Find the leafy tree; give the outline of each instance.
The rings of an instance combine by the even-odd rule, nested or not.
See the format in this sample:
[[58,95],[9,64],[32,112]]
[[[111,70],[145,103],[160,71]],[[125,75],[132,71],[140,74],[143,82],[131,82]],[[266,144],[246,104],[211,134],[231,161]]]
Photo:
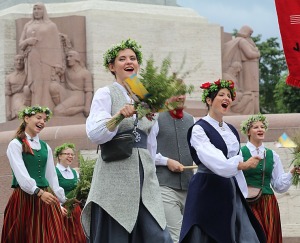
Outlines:
[[276,85],[274,92],[274,99],[278,113],[300,113],[300,105],[299,107],[300,99],[300,89],[290,86],[286,85],[285,81],[287,76],[287,71],[285,74],[281,76],[281,77]]
[[274,104],[274,90],[276,85],[279,81],[283,73],[287,71],[286,60],[282,49],[280,49],[280,45],[278,41],[275,37],[270,38],[265,41],[261,41],[261,35],[256,36],[258,37],[253,37],[253,39],[261,53],[261,57],[259,62],[260,76],[260,109],[262,113],[276,113],[280,112]]

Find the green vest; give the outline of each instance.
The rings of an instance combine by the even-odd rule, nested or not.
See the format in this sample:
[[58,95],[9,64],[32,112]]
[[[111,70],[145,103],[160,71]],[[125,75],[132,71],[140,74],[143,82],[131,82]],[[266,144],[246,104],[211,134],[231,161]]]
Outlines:
[[78,181],[77,172],[73,169],[71,169],[72,173],[73,173],[74,177],[73,179],[67,179],[63,177],[63,176],[58,168],[56,168],[56,170],[60,187],[62,187],[64,189],[66,197],[76,186]]
[[[25,166],[31,178],[33,178],[36,182],[37,187],[38,187],[42,188],[50,186],[46,178],[45,177],[47,160],[48,158],[48,152],[47,145],[44,141],[40,140],[41,149],[40,150],[32,149],[34,153],[34,155],[27,153],[22,152],[22,155]],[[19,185],[13,172],[13,176],[12,187],[15,188],[19,186]],[[19,140],[21,144],[23,143]]]
[[[263,189],[263,194],[275,194],[270,186],[273,168],[274,161],[273,158],[273,154],[272,150],[266,148],[265,175]],[[264,159],[261,159],[259,163],[256,168],[242,171],[244,174],[246,179],[247,185],[250,185],[256,187],[261,187],[262,185],[262,179],[263,167]],[[251,157],[252,157],[248,147],[244,145],[241,149],[243,154],[243,158],[245,162],[246,161]]]

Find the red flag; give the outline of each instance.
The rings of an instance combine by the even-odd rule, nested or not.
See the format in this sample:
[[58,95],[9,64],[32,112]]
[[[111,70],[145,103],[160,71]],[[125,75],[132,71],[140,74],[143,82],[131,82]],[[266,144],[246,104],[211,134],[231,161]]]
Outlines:
[[286,83],[291,86],[300,87],[300,0],[275,0],[276,9],[277,13],[279,26],[282,40],[283,48],[286,59],[287,65],[289,70],[289,74],[286,80]]

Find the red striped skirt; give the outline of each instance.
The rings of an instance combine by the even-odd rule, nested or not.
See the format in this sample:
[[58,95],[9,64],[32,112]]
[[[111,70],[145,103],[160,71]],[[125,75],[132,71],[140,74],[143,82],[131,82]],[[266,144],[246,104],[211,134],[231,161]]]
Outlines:
[[79,205],[77,205],[73,210],[72,215],[69,217],[64,217],[64,223],[67,230],[70,242],[75,243],[86,243],[87,241],[87,240],[84,234],[83,228],[82,228],[80,220],[81,212],[82,211]]
[[[18,243],[22,242],[43,243],[66,243],[70,242],[63,223],[63,218],[59,202],[58,200],[56,204],[48,205],[35,195],[30,195],[19,188],[15,188],[8,202],[4,212],[4,216],[1,240],[2,243]],[[50,188],[43,190],[51,192]]]
[[267,243],[282,243],[282,233],[281,226],[280,213],[278,203],[276,198],[275,195],[264,195],[266,194],[262,195],[258,202],[254,204],[251,204],[250,206],[255,216],[258,220],[262,226],[267,239]]

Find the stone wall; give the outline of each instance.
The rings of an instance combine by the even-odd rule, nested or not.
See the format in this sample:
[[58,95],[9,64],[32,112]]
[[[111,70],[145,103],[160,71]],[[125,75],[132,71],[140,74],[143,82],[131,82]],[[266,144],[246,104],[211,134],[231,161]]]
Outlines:
[[[196,65],[200,65],[199,69],[189,75],[186,79],[187,84],[194,84],[196,88],[195,92],[187,100],[200,100],[200,90],[199,85],[205,81],[210,80],[215,80],[221,76],[221,26],[214,24],[209,24],[206,19],[200,16],[193,10],[175,6],[167,6],[147,4],[139,4],[111,1],[93,1],[88,1],[69,3],[45,4],[50,18],[72,16],[85,16],[86,22],[86,65],[93,75],[94,85],[95,90],[112,82],[113,78],[111,74],[105,71],[102,60],[104,52],[113,44],[118,43],[123,39],[132,38],[137,40],[141,44],[145,60],[152,56],[157,61],[157,65],[160,65],[162,59],[170,55],[172,59],[172,71],[178,71],[185,57],[185,63],[181,73],[193,69]],[[0,37],[0,98],[3,102],[0,103],[0,123],[5,122],[4,95],[3,83],[6,75],[12,71],[13,63],[13,58],[16,53],[16,37],[15,20],[22,18],[30,18],[32,11],[32,4],[20,4],[13,7],[0,11],[1,32]]]

